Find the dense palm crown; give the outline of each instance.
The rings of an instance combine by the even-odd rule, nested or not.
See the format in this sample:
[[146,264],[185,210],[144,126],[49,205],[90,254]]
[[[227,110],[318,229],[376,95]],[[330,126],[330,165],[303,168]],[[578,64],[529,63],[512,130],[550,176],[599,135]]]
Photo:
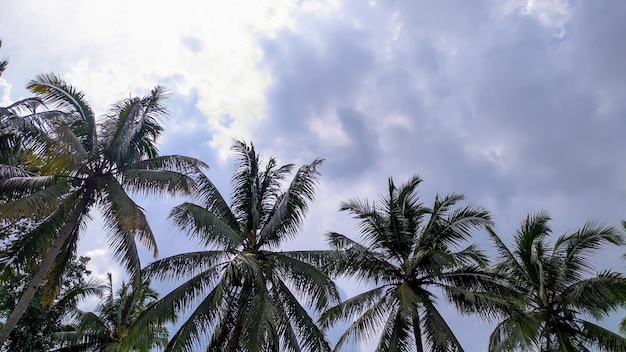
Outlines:
[[145,326],[139,331],[141,338],[129,333],[132,326],[136,322],[139,315],[158,299],[158,293],[151,288],[148,281],[144,281],[140,286],[134,287],[127,283],[123,283],[118,291],[114,294],[110,273],[107,294],[98,304],[96,312],[78,312],[78,323],[75,329],[62,335],[63,346],[53,350],[57,352],[77,352],[84,351],[113,352],[148,352],[155,348],[164,348],[167,343],[168,331],[163,325],[151,325]]
[[388,192],[376,203],[355,199],[342,203],[341,210],[350,212],[358,222],[362,243],[335,232],[328,233],[329,244],[338,250],[336,260],[325,264],[331,273],[350,276],[374,284],[374,288],[347,300],[324,313],[320,321],[323,327],[327,327],[340,320],[356,319],[336,344],[338,350],[349,338],[370,339],[382,330],[376,351],[461,351],[462,347],[436,307],[436,295],[439,290],[450,300],[465,311],[473,310],[475,305],[490,306],[489,298],[472,290],[489,286],[489,275],[483,273],[481,268],[485,263],[485,256],[473,244],[459,250],[460,246],[469,239],[472,231],[490,223],[490,217],[487,211],[470,205],[458,206],[463,197],[457,194],[436,197],[432,209],[419,202],[416,189],[421,180],[418,176],[413,176],[407,183],[397,186],[389,179]]
[[[278,166],[273,157],[263,165],[253,147],[237,141],[233,148],[238,158],[236,170],[232,179],[232,202],[229,206],[213,184],[205,177],[199,195],[199,204],[185,203],[173,209],[171,219],[192,238],[208,250],[177,255],[154,262],[144,269],[145,274],[158,279],[175,279],[186,276],[187,281],[162,298],[144,317],[145,321],[170,319],[194,301],[197,305],[170,341],[166,351],[190,351],[199,346],[207,347],[207,351],[330,351],[329,343],[306,310],[310,308],[320,311],[338,302],[337,289],[328,277],[313,266],[296,258],[303,252],[276,251],[279,246],[296,235],[304,218],[308,202],[312,200],[321,159],[300,167],[289,184],[285,184],[294,165]],[[309,307],[300,303],[299,299],[305,300]]]
[[511,285],[518,293],[518,308],[508,310],[504,320],[498,324],[490,337],[489,350],[493,352],[502,351],[612,351],[626,351],[626,339],[583,318],[586,316],[601,318],[623,307],[626,291],[626,283],[621,274],[610,271],[595,272],[593,264],[599,249],[605,245],[623,244],[623,238],[614,228],[602,226],[595,222],[588,222],[576,232],[560,236],[553,244],[547,240],[551,232],[548,223],[550,219],[544,211],[526,218],[515,235],[513,249],[509,249],[493,231],[489,229],[499,254],[499,261],[495,270],[508,279]]
[[[46,111],[34,115],[46,130],[45,144],[35,151],[40,164],[39,175],[22,174],[0,180],[0,193],[10,200],[0,206],[0,215],[7,220],[29,218],[36,224],[31,231],[19,238],[10,249],[1,264],[15,265],[34,257],[43,258],[39,269],[15,310],[23,309],[47,274],[45,297],[49,303],[58,290],[61,274],[75,251],[80,232],[92,207],[98,206],[104,218],[110,244],[116,257],[136,280],[140,265],[135,238],[157,255],[157,246],[143,209],[134,202],[126,191],[145,193],[189,191],[194,187],[193,174],[199,174],[202,163],[192,158],[177,156],[158,156],[156,142],[163,130],[159,120],[166,112],[163,106],[164,90],[158,86],[145,97],[122,100],[113,106],[108,114],[97,121],[83,94],[54,75],[40,75],[27,86],[48,107]],[[11,315],[0,333],[0,344],[16,320],[16,315]]]

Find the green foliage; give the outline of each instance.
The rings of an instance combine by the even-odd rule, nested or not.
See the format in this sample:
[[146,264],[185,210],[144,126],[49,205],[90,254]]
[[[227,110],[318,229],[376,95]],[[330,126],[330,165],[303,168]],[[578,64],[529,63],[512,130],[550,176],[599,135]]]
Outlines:
[[313,254],[304,252],[276,251],[275,249],[297,234],[313,196],[318,174],[319,159],[299,168],[290,183],[285,184],[294,165],[278,166],[274,158],[262,164],[252,145],[237,141],[233,147],[237,156],[237,167],[232,179],[232,202],[229,206],[211,181],[205,176],[199,180],[198,203],[185,203],[173,208],[170,217],[174,223],[207,250],[182,254],[159,260],[149,265],[143,270],[144,274],[159,280],[176,280],[184,278],[184,282],[156,303],[142,315],[141,321],[160,323],[175,319],[180,312],[188,311],[189,315],[169,342],[166,351],[191,351],[195,348],[205,348],[209,351],[330,351],[329,343],[308,313],[307,308],[319,311],[338,302],[338,293],[330,278],[306,261],[299,259]]
[[622,245],[625,239],[616,229],[590,221],[576,232],[558,237],[553,243],[549,242],[551,231],[549,224],[550,219],[545,211],[528,216],[515,234],[513,249],[509,249],[490,228],[489,231],[498,251],[499,260],[494,270],[508,279],[510,286],[517,291],[516,308],[505,311],[504,318],[490,335],[489,351],[525,351],[532,349],[543,351],[626,351],[626,338],[616,334],[584,319],[585,315],[599,319],[622,308],[626,302],[626,279],[619,273],[608,270],[597,272],[593,264],[603,246]]
[[436,197],[432,207],[427,207],[418,199],[417,188],[422,179],[415,175],[399,187],[389,178],[388,193],[372,204],[366,200],[354,199],[341,203],[341,210],[350,212],[357,221],[362,242],[355,241],[344,235],[334,232],[327,233],[328,243],[336,250],[335,257],[328,261],[320,262],[330,274],[353,277],[376,286],[327,310],[320,318],[321,327],[327,328],[339,321],[355,319],[337,343],[336,350],[350,339],[371,339],[379,335],[377,351],[422,351],[426,348],[435,351],[462,351],[462,347],[436,306],[437,292],[441,292],[463,312],[477,312],[488,315],[508,305],[498,293],[504,291],[496,276],[484,270],[488,258],[474,245],[460,247],[471,238],[471,232],[491,223],[489,213],[485,210],[471,205],[459,206],[464,196],[457,194]]
[[59,336],[62,340],[59,347],[55,349],[56,352],[101,351],[132,352],[148,352],[155,348],[163,348],[167,344],[168,330],[162,325],[151,324],[143,326],[139,329],[135,329],[139,335],[133,335],[131,328],[137,321],[138,316],[158,299],[158,293],[152,289],[148,281],[144,281],[140,286],[136,288],[124,282],[120,289],[114,294],[110,274],[109,277],[108,293],[100,302],[95,312],[78,312],[77,317],[78,324],[71,329],[67,329],[64,333]]
[[[76,304],[87,296],[99,293],[100,288],[96,283],[89,281],[86,277],[91,273],[85,268],[89,258],[85,257],[80,257],[72,260],[63,278],[63,287],[58,297],[49,309],[43,305],[41,299],[41,291],[36,295],[29,305],[21,319],[0,350],[5,351],[47,351],[55,346],[57,342],[55,338],[57,333],[72,328],[70,324],[77,311]],[[30,275],[24,272],[13,270],[5,270],[2,274],[0,290],[0,316],[5,317],[13,310],[21,292]]]
[[[6,197],[5,203],[0,203],[0,215],[5,221],[12,222],[28,217],[34,225],[31,230],[14,241],[7,250],[3,262],[23,264],[31,258],[41,258],[40,270],[24,293],[24,300],[28,302],[46,275],[43,300],[49,305],[58,292],[69,258],[75,254],[80,233],[93,206],[99,207],[104,217],[108,240],[112,247],[116,259],[127,269],[136,284],[140,283],[138,274],[141,268],[136,239],[157,256],[157,245],[143,210],[126,192],[170,194],[189,193],[195,188],[194,177],[205,164],[195,159],[181,156],[158,156],[156,141],[163,131],[159,120],[167,112],[161,103],[167,94],[162,87],[155,87],[146,97],[125,99],[115,104],[107,115],[98,122],[83,93],[53,74],[38,75],[27,87],[37,96],[36,101],[44,102],[47,110],[33,113],[27,118],[11,114],[21,121],[37,121],[38,130],[46,133],[30,133],[42,141],[28,151],[36,157],[39,174],[29,173],[9,165],[0,180],[0,193]],[[0,333],[0,342],[15,322],[26,305],[18,304],[15,314],[10,316]],[[23,133],[26,129],[20,127],[19,132]]]

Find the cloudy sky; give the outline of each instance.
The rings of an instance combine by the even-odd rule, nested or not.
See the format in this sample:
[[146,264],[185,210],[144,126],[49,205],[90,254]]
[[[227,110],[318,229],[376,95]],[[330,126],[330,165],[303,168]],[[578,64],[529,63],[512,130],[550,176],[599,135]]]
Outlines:
[[[234,137],[253,141],[262,155],[277,157],[281,162],[307,163],[317,157],[326,159],[321,183],[302,235],[289,246],[293,248],[323,248],[325,230],[355,234],[348,216],[337,212],[339,201],[356,196],[374,198],[384,190],[389,175],[400,181],[415,173],[425,179],[420,191],[426,201],[438,193],[463,192],[471,202],[492,210],[498,232],[506,240],[528,212],[545,209],[552,215],[555,233],[574,230],[591,217],[615,226],[626,217],[626,17],[626,2],[597,0],[351,1],[65,1],[61,2],[4,0],[0,17],[1,56],[12,60],[0,83],[1,105],[29,96],[23,86],[38,73],[55,72],[85,92],[96,111],[103,115],[111,103],[131,95],[143,95],[156,85],[165,85],[172,91],[168,105],[171,112],[161,144],[162,153],[196,156],[211,165],[209,175],[226,193],[233,164],[228,149]],[[158,238],[161,257],[195,249],[165,219],[170,208],[181,199],[143,201]],[[467,351],[485,350],[490,325],[459,316],[442,302],[443,309]],[[81,251],[92,256],[92,270],[99,275],[111,271],[123,278],[108,254],[97,215],[81,245]],[[598,266],[626,267],[616,251]],[[363,288],[346,283],[342,287],[348,296]],[[613,330],[617,318],[604,323]],[[477,241],[486,243],[484,234],[477,234]]]

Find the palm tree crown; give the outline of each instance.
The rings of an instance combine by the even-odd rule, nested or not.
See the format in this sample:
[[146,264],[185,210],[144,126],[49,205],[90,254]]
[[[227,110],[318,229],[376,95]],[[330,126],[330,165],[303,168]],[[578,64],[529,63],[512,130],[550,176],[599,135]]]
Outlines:
[[75,251],[80,232],[92,208],[97,205],[103,215],[108,234],[108,239],[116,257],[125,267],[137,283],[140,265],[135,238],[157,255],[157,245],[142,208],[134,202],[127,191],[149,194],[160,192],[190,192],[194,187],[193,175],[201,173],[199,168],[206,165],[192,158],[177,156],[158,156],[156,141],[163,130],[159,119],[167,113],[162,104],[165,94],[163,87],[157,87],[144,97],[127,99],[116,103],[101,120],[97,121],[83,94],[56,76],[51,74],[39,76],[27,86],[49,109],[35,115],[47,132],[45,143],[36,153],[41,165],[40,175],[22,174],[0,179],[0,192],[10,200],[0,206],[0,215],[7,220],[30,218],[37,226],[16,241],[2,264],[20,263],[31,257],[43,258],[38,271],[24,293],[23,299],[0,332],[0,344],[12,327],[45,276],[58,279],[46,279],[45,299],[50,303],[58,291],[61,274]]
[[484,254],[473,244],[459,250],[460,246],[469,239],[472,231],[490,223],[490,217],[487,211],[471,205],[457,206],[464,197],[456,193],[436,198],[431,209],[419,201],[416,190],[421,179],[415,175],[404,184],[397,186],[389,178],[388,191],[377,203],[356,199],[341,203],[341,210],[350,212],[358,222],[362,242],[355,241],[344,235],[334,232],[328,233],[328,242],[338,251],[335,260],[326,263],[326,269],[333,274],[345,275],[375,284],[374,288],[347,300],[325,312],[320,319],[322,327],[326,328],[340,320],[355,319],[337,343],[337,350],[350,338],[360,338],[369,339],[382,330],[376,351],[423,351],[428,348],[433,351],[462,351],[460,344],[436,307],[436,294],[433,289],[438,288],[454,303],[464,311],[476,310],[483,304],[487,310],[492,302],[488,296],[473,290],[490,286],[489,275],[481,271],[486,262]]
[[528,216],[515,234],[513,248],[509,249],[491,228],[488,229],[498,251],[499,261],[495,269],[498,273],[507,278],[511,286],[519,293],[516,300],[517,308],[506,311],[505,317],[496,327],[490,336],[489,351],[589,351],[593,350],[626,351],[626,339],[584,319],[586,315],[598,319],[623,307],[626,297],[626,282],[621,274],[607,270],[597,273],[594,269],[594,258],[600,248],[609,244],[623,244],[623,236],[613,228],[590,221],[576,232],[560,236],[553,244],[547,241],[551,231],[548,223],[550,219],[545,211]]
[[144,316],[145,321],[171,319],[191,302],[197,302],[196,306],[170,341],[166,351],[191,351],[198,346],[206,346],[207,351],[330,351],[329,342],[299,300],[304,299],[311,308],[319,311],[338,301],[337,289],[328,277],[313,266],[297,258],[301,252],[275,251],[279,246],[297,234],[306,212],[308,202],[312,200],[321,159],[300,167],[289,184],[284,185],[294,165],[279,166],[273,157],[263,164],[252,146],[237,141],[233,148],[238,158],[236,170],[232,179],[232,202],[229,206],[213,184],[205,177],[201,183],[198,204],[185,203],[173,209],[170,218],[192,238],[207,248],[207,250],[177,255],[154,262],[144,269],[145,274],[158,279],[176,279],[183,276],[188,279],[154,305]]
[[151,288],[149,281],[143,281],[140,286],[134,287],[127,283],[123,283],[118,291],[114,293],[111,277],[109,273],[108,294],[100,301],[95,312],[78,312],[78,323],[75,330],[66,332],[62,335],[63,346],[53,350],[57,352],[100,351],[123,352],[148,352],[155,348],[163,348],[167,343],[168,330],[163,325],[153,325],[143,326],[140,332],[141,338],[130,333],[132,325],[136,323],[139,315],[158,299],[158,293]]

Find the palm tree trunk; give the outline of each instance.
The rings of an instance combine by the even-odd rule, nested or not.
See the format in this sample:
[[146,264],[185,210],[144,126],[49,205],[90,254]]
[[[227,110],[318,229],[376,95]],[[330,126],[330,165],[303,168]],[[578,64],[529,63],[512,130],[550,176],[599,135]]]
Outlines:
[[61,229],[52,246],[41,263],[37,271],[24,291],[17,304],[0,330],[0,346],[2,346],[34,297],[46,274],[49,270],[67,239],[69,238],[75,228],[79,223],[81,216],[85,211],[89,204],[93,191],[92,189],[87,189],[85,193],[65,224]]

